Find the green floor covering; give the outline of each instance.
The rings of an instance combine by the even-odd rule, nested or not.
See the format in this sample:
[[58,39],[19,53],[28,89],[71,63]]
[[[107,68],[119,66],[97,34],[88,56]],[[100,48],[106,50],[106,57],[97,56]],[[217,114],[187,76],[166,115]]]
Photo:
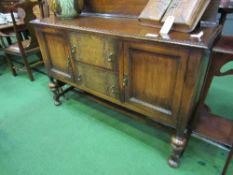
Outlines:
[[[63,102],[63,105],[59,107],[54,106],[48,86],[48,78],[41,74],[35,73],[36,82],[30,82],[26,74],[21,74],[17,77],[12,76],[5,65],[1,61],[0,72],[0,109],[0,175],[219,175],[222,169],[227,155],[227,151],[194,138],[191,139],[188,148],[183,157],[181,166],[177,169],[170,168],[167,164],[167,159],[170,153],[170,136],[162,131],[143,124],[119,113],[102,106],[88,99],[84,96],[71,93],[69,95],[69,100]],[[232,90],[232,85],[227,81],[217,82],[215,88],[211,92],[208,100],[214,106],[221,102],[226,102],[214,97],[214,91],[223,86],[224,82]],[[225,106],[221,105],[215,109],[227,115],[232,113],[232,106],[229,112],[225,110]],[[227,95],[226,99],[231,99],[227,105],[232,105],[232,96]],[[233,174],[232,167],[232,163],[229,174]]]

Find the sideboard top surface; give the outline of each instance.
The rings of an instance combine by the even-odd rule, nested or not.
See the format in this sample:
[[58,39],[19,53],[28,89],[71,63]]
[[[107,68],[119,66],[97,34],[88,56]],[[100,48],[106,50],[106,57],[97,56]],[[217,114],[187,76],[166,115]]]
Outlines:
[[[78,31],[83,31],[114,36],[117,37],[127,38],[140,40],[161,42],[162,43],[168,43],[185,46],[206,49],[210,48],[213,42],[220,31],[220,27],[210,28],[201,28],[194,33],[197,33],[203,30],[204,34],[200,41],[198,38],[191,38],[189,33],[185,33],[172,31],[168,35],[163,37],[158,34],[160,29],[144,26],[139,23],[137,19],[132,18],[110,17],[106,16],[102,17],[91,15],[81,15],[80,17],[72,19],[60,19],[56,17],[52,16],[48,18],[41,19],[37,19],[31,22],[31,23],[35,25],[53,27],[63,29],[68,29]],[[157,37],[154,36],[158,35]]]

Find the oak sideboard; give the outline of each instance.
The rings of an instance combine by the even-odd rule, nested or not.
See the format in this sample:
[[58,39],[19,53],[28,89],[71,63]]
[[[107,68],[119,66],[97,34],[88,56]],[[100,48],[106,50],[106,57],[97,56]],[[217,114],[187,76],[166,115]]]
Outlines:
[[123,17],[115,15],[110,16],[105,14],[87,13],[83,13],[80,17],[72,19],[60,19],[53,16],[49,18],[31,21],[34,26],[44,61],[50,78],[52,82],[51,87],[54,92],[54,99],[56,104],[60,104],[59,97],[59,89],[60,85],[66,84],[79,89],[131,111],[141,114],[161,124],[176,129],[176,135],[172,137],[172,145],[173,151],[169,160],[170,165],[176,167],[178,164],[186,142],[186,131],[199,97],[200,90],[205,76],[210,54],[210,50],[213,42],[220,31],[218,27],[207,28],[201,27],[195,32],[203,31],[204,35],[201,39],[191,38],[189,33],[173,32],[166,36],[159,36],[159,29],[143,26],[138,22],[137,18],[129,17]]

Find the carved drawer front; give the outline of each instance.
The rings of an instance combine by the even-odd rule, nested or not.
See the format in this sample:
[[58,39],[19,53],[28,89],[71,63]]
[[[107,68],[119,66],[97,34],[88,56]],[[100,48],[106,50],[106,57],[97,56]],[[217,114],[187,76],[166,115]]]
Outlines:
[[85,63],[105,68],[115,70],[115,67],[117,63],[118,44],[117,40],[107,37],[96,35],[88,34],[78,33],[72,32],[69,36],[73,54],[75,60]]
[[78,63],[77,66],[77,77],[76,79],[79,86],[82,90],[82,88],[87,89],[97,94],[94,95],[102,94],[100,95],[106,95],[114,98],[119,99],[119,87],[118,78],[116,74],[117,73],[100,68],[92,66],[86,64]]

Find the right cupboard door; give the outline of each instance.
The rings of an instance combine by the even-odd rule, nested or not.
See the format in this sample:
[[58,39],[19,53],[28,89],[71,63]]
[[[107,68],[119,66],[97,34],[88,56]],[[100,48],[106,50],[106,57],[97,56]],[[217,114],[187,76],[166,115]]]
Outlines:
[[174,126],[176,125],[176,120],[179,110],[181,102],[182,91],[183,85],[184,87],[185,74],[188,61],[188,50],[179,47],[154,45],[142,43],[125,43],[124,48],[124,76],[122,81],[125,92],[125,101],[127,105],[132,109],[138,112],[148,116],[154,120],[158,121],[167,125]]

